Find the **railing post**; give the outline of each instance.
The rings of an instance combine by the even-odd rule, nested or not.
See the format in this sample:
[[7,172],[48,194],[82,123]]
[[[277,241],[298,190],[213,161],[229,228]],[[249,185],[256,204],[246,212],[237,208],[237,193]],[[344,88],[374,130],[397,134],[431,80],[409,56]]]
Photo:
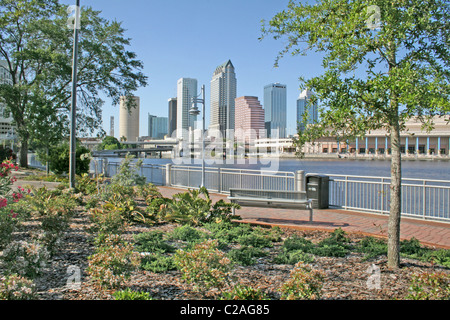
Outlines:
[[345,180],[344,189],[345,187],[344,194],[344,208],[347,209],[348,203],[347,197],[348,195],[348,176],[345,176]]
[[305,176],[305,174],[304,170],[297,170],[295,173],[295,187],[296,191],[306,191]]
[[166,186],[171,186],[171,172],[172,164],[168,163],[169,164],[166,164],[165,183]]
[[217,186],[218,193],[221,193],[221,169],[222,168],[218,167],[217,173],[218,175],[218,179],[217,177],[218,183],[218,188]]
[[423,219],[426,219],[426,180],[423,180]]

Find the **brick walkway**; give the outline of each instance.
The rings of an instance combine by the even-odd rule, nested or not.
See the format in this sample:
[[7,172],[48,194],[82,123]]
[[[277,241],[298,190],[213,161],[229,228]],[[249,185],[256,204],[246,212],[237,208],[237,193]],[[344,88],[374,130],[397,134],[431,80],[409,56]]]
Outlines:
[[[387,232],[388,219],[387,215],[380,215],[334,209],[314,209],[314,222],[308,222],[309,214],[307,210],[288,209],[253,207],[242,207],[236,211],[241,217],[243,222],[284,226],[300,229],[309,229],[331,231],[339,227],[348,232],[355,232],[367,235],[382,236],[387,237]],[[450,249],[450,223],[445,223],[406,218],[402,218],[401,223],[401,239],[410,239],[413,237],[417,239],[423,244],[437,247]],[[167,187],[159,187],[161,194],[165,197],[171,197],[177,193],[186,191],[186,189]],[[227,196],[222,194],[209,194],[214,202],[220,199],[227,200]]]

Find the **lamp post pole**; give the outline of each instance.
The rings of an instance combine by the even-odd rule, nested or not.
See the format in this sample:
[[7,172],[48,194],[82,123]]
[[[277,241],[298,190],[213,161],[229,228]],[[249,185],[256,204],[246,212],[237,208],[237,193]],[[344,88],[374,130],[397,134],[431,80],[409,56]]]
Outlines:
[[195,104],[198,103],[202,103],[202,170],[201,187],[205,187],[205,162],[204,158],[205,150],[205,136],[204,138],[205,130],[205,85],[202,85],[201,90],[201,92],[199,96],[202,96],[202,98],[192,98],[192,108],[188,111],[192,115],[198,115],[200,112],[196,106]]
[[[70,188],[75,188],[75,177],[76,145],[76,112],[77,90],[77,71],[78,49],[78,36],[80,25],[80,0],[77,0],[76,3],[74,19],[73,27],[74,31],[73,57],[72,66],[72,92],[71,113],[70,136],[70,147],[69,170],[69,180]],[[69,11],[74,9],[69,7]]]

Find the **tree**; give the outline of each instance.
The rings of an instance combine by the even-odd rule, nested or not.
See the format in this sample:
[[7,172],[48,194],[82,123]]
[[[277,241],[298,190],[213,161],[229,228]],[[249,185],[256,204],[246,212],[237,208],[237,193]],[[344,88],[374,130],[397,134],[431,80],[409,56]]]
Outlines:
[[274,39],[286,39],[287,43],[277,58],[275,64],[286,54],[305,55],[314,50],[323,55],[322,65],[324,73],[308,80],[300,77],[301,89],[308,88],[317,94],[311,103],[320,100],[321,106],[319,123],[308,126],[305,131],[299,133],[297,144],[301,148],[306,141],[313,141],[324,136],[339,136],[341,140],[363,136],[372,130],[383,128],[389,133],[391,145],[391,165],[390,210],[388,228],[388,266],[396,269],[400,264],[399,245],[401,206],[401,167],[400,134],[409,118],[416,117],[422,121],[424,129],[431,130],[433,126],[433,116],[448,114],[450,110],[449,98],[450,94],[450,52],[449,48],[450,22],[449,2],[443,0],[319,0],[314,5],[290,2],[287,9],[277,14],[262,27],[262,38],[272,34]]
[[[54,146],[49,149],[48,157],[40,156],[44,159],[49,162],[49,167],[51,171],[57,174],[68,174],[69,168],[69,163],[70,149],[69,144],[66,140],[58,145]],[[87,148],[77,143],[76,148],[76,153],[75,172],[77,175],[81,175],[84,173],[89,173],[90,158],[82,158],[81,156],[90,152]]]
[[100,150],[113,150],[122,149],[123,147],[121,143],[120,143],[118,139],[112,136],[106,136],[98,146],[97,149]]
[[[63,133],[68,124],[70,107],[73,39],[73,31],[67,27],[67,6],[62,5],[56,0],[0,0],[0,59],[6,61],[5,68],[12,78],[12,84],[0,84],[0,96],[11,113],[18,130],[20,146],[19,158],[21,166],[27,167],[27,153],[29,140],[33,132],[42,131],[42,123],[49,123]],[[147,85],[147,78],[141,71],[143,67],[142,62],[136,59],[136,54],[127,50],[131,40],[124,36],[124,30],[119,22],[106,20],[100,16],[100,12],[88,7],[82,7],[78,62],[77,103],[77,130],[81,135],[91,133],[101,125],[101,108],[104,102],[99,96],[102,91],[116,106],[119,102],[120,96],[130,96],[138,87]]]

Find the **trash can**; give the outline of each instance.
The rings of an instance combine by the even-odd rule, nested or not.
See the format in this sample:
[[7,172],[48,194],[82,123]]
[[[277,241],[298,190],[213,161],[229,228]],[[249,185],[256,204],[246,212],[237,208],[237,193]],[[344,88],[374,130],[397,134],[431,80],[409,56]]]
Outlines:
[[314,174],[306,174],[306,188],[307,198],[312,200],[313,208],[318,209],[323,209],[329,207],[329,177],[324,175]]

